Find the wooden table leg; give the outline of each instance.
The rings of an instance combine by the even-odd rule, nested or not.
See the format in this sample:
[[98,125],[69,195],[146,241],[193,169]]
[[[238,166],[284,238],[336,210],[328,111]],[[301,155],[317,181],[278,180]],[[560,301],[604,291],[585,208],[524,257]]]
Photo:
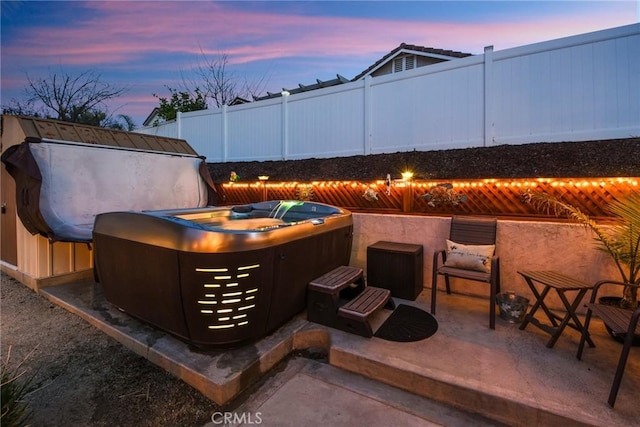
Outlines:
[[531,322],[534,318],[534,316],[538,309],[541,307],[551,322],[554,327],[557,327],[557,324],[552,313],[549,310],[544,303],[544,299],[552,287],[548,286],[544,286],[542,293],[538,292],[535,286],[529,278],[525,278],[525,279],[533,293],[536,298],[536,301],[532,307],[529,312],[525,317],[519,328],[520,330],[524,330],[530,321]]
[[[556,290],[567,312],[556,332],[552,337],[547,344],[547,347],[551,348],[555,343],[562,333],[566,326],[573,326],[576,330],[582,334],[584,327],[575,313],[577,308],[587,291],[587,289],[582,289],[578,291],[573,303],[570,304],[565,295],[564,291]],[[591,348],[595,346],[588,333],[586,334],[586,340]],[[574,325],[572,325],[568,322],[573,319]]]

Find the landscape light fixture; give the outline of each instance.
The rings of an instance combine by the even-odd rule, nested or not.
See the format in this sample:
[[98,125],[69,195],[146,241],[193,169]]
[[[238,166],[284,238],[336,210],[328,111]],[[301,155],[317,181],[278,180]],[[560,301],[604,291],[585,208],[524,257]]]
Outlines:
[[414,174],[412,173],[414,172],[406,171],[404,172],[402,172],[402,179],[405,181],[411,180]]

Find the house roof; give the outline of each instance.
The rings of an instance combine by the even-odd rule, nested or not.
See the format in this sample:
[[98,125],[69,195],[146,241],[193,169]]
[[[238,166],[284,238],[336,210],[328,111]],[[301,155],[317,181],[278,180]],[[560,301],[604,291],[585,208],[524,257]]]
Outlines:
[[[317,79],[316,84],[308,85],[299,84],[299,87],[291,89],[283,88],[283,92],[285,91],[292,94],[328,87],[359,80],[387,63],[397,56],[406,53],[447,60],[472,56],[472,54],[449,50],[426,47],[403,43],[401,44],[351,80],[349,80],[342,76],[337,74],[335,79],[324,81]],[[282,96],[282,92],[275,93],[267,92],[267,95],[259,97],[254,96],[252,100],[257,101],[274,98]]]
[[294,94],[318,89],[323,88],[334,86],[345,83],[349,83],[349,80],[342,76],[337,74],[335,79],[324,81],[316,78],[316,83],[309,85],[298,84],[297,88],[288,89],[283,87],[282,92],[275,93],[267,92],[267,95],[259,97],[254,96],[254,101],[257,101],[279,97],[281,97],[283,92],[287,92],[290,94]]
[[239,96],[236,96],[229,104],[229,106],[240,105],[247,103],[251,102],[250,101],[246,99]]
[[402,43],[400,45],[388,53],[369,67],[353,78],[352,81],[357,81],[384,65],[400,54],[405,53],[409,53],[417,55],[426,56],[448,60],[472,56],[472,54],[449,50],[439,49],[414,45],[410,44]]
[[107,146],[131,148],[148,151],[155,151],[195,155],[199,155],[187,142],[186,140],[117,130],[98,127],[55,120],[21,116],[17,116],[21,127],[27,139],[34,140],[45,139],[49,140],[68,141]]
[[[308,85],[298,84],[298,88],[282,88],[282,92],[277,92],[273,93],[267,91],[267,95],[261,96],[253,96],[253,101],[259,101],[281,97],[283,93],[294,94],[338,85],[359,80],[374,71],[400,54],[406,53],[447,60],[472,56],[472,54],[449,50],[432,48],[409,44],[401,43],[400,45],[384,56],[351,80],[337,74],[335,79],[324,81],[316,78],[316,83]],[[156,107],[142,124],[149,127],[160,110]],[[238,105],[250,101],[237,97],[232,102],[230,105]]]
[[144,121],[143,124],[143,126],[150,126],[156,118],[158,115],[160,111],[159,107],[154,107],[154,109],[152,111]]

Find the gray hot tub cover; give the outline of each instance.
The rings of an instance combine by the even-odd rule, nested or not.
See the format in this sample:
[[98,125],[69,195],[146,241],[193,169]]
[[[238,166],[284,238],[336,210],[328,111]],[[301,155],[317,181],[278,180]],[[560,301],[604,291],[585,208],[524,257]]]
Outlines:
[[100,213],[115,211],[168,209],[202,207],[207,206],[211,194],[215,191],[203,157],[195,155],[134,149],[64,141],[28,138],[21,144],[10,147],[3,153],[1,159],[16,183],[16,200],[18,216],[27,230],[33,234],[39,234],[53,241],[91,242],[95,216]]

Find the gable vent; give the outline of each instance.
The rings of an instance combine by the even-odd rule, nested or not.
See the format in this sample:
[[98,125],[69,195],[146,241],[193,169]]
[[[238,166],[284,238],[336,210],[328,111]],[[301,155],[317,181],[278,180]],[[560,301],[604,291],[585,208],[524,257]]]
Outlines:
[[394,59],[393,64],[393,71],[394,73],[412,69],[416,67],[416,59],[417,59],[415,55],[409,55],[400,57]]
[[406,70],[413,69],[415,66],[415,62],[416,58],[413,54],[412,56],[409,56],[405,57],[405,68]]
[[393,68],[393,72],[399,72],[403,71],[403,62],[404,58],[401,57],[399,58],[394,59]]

